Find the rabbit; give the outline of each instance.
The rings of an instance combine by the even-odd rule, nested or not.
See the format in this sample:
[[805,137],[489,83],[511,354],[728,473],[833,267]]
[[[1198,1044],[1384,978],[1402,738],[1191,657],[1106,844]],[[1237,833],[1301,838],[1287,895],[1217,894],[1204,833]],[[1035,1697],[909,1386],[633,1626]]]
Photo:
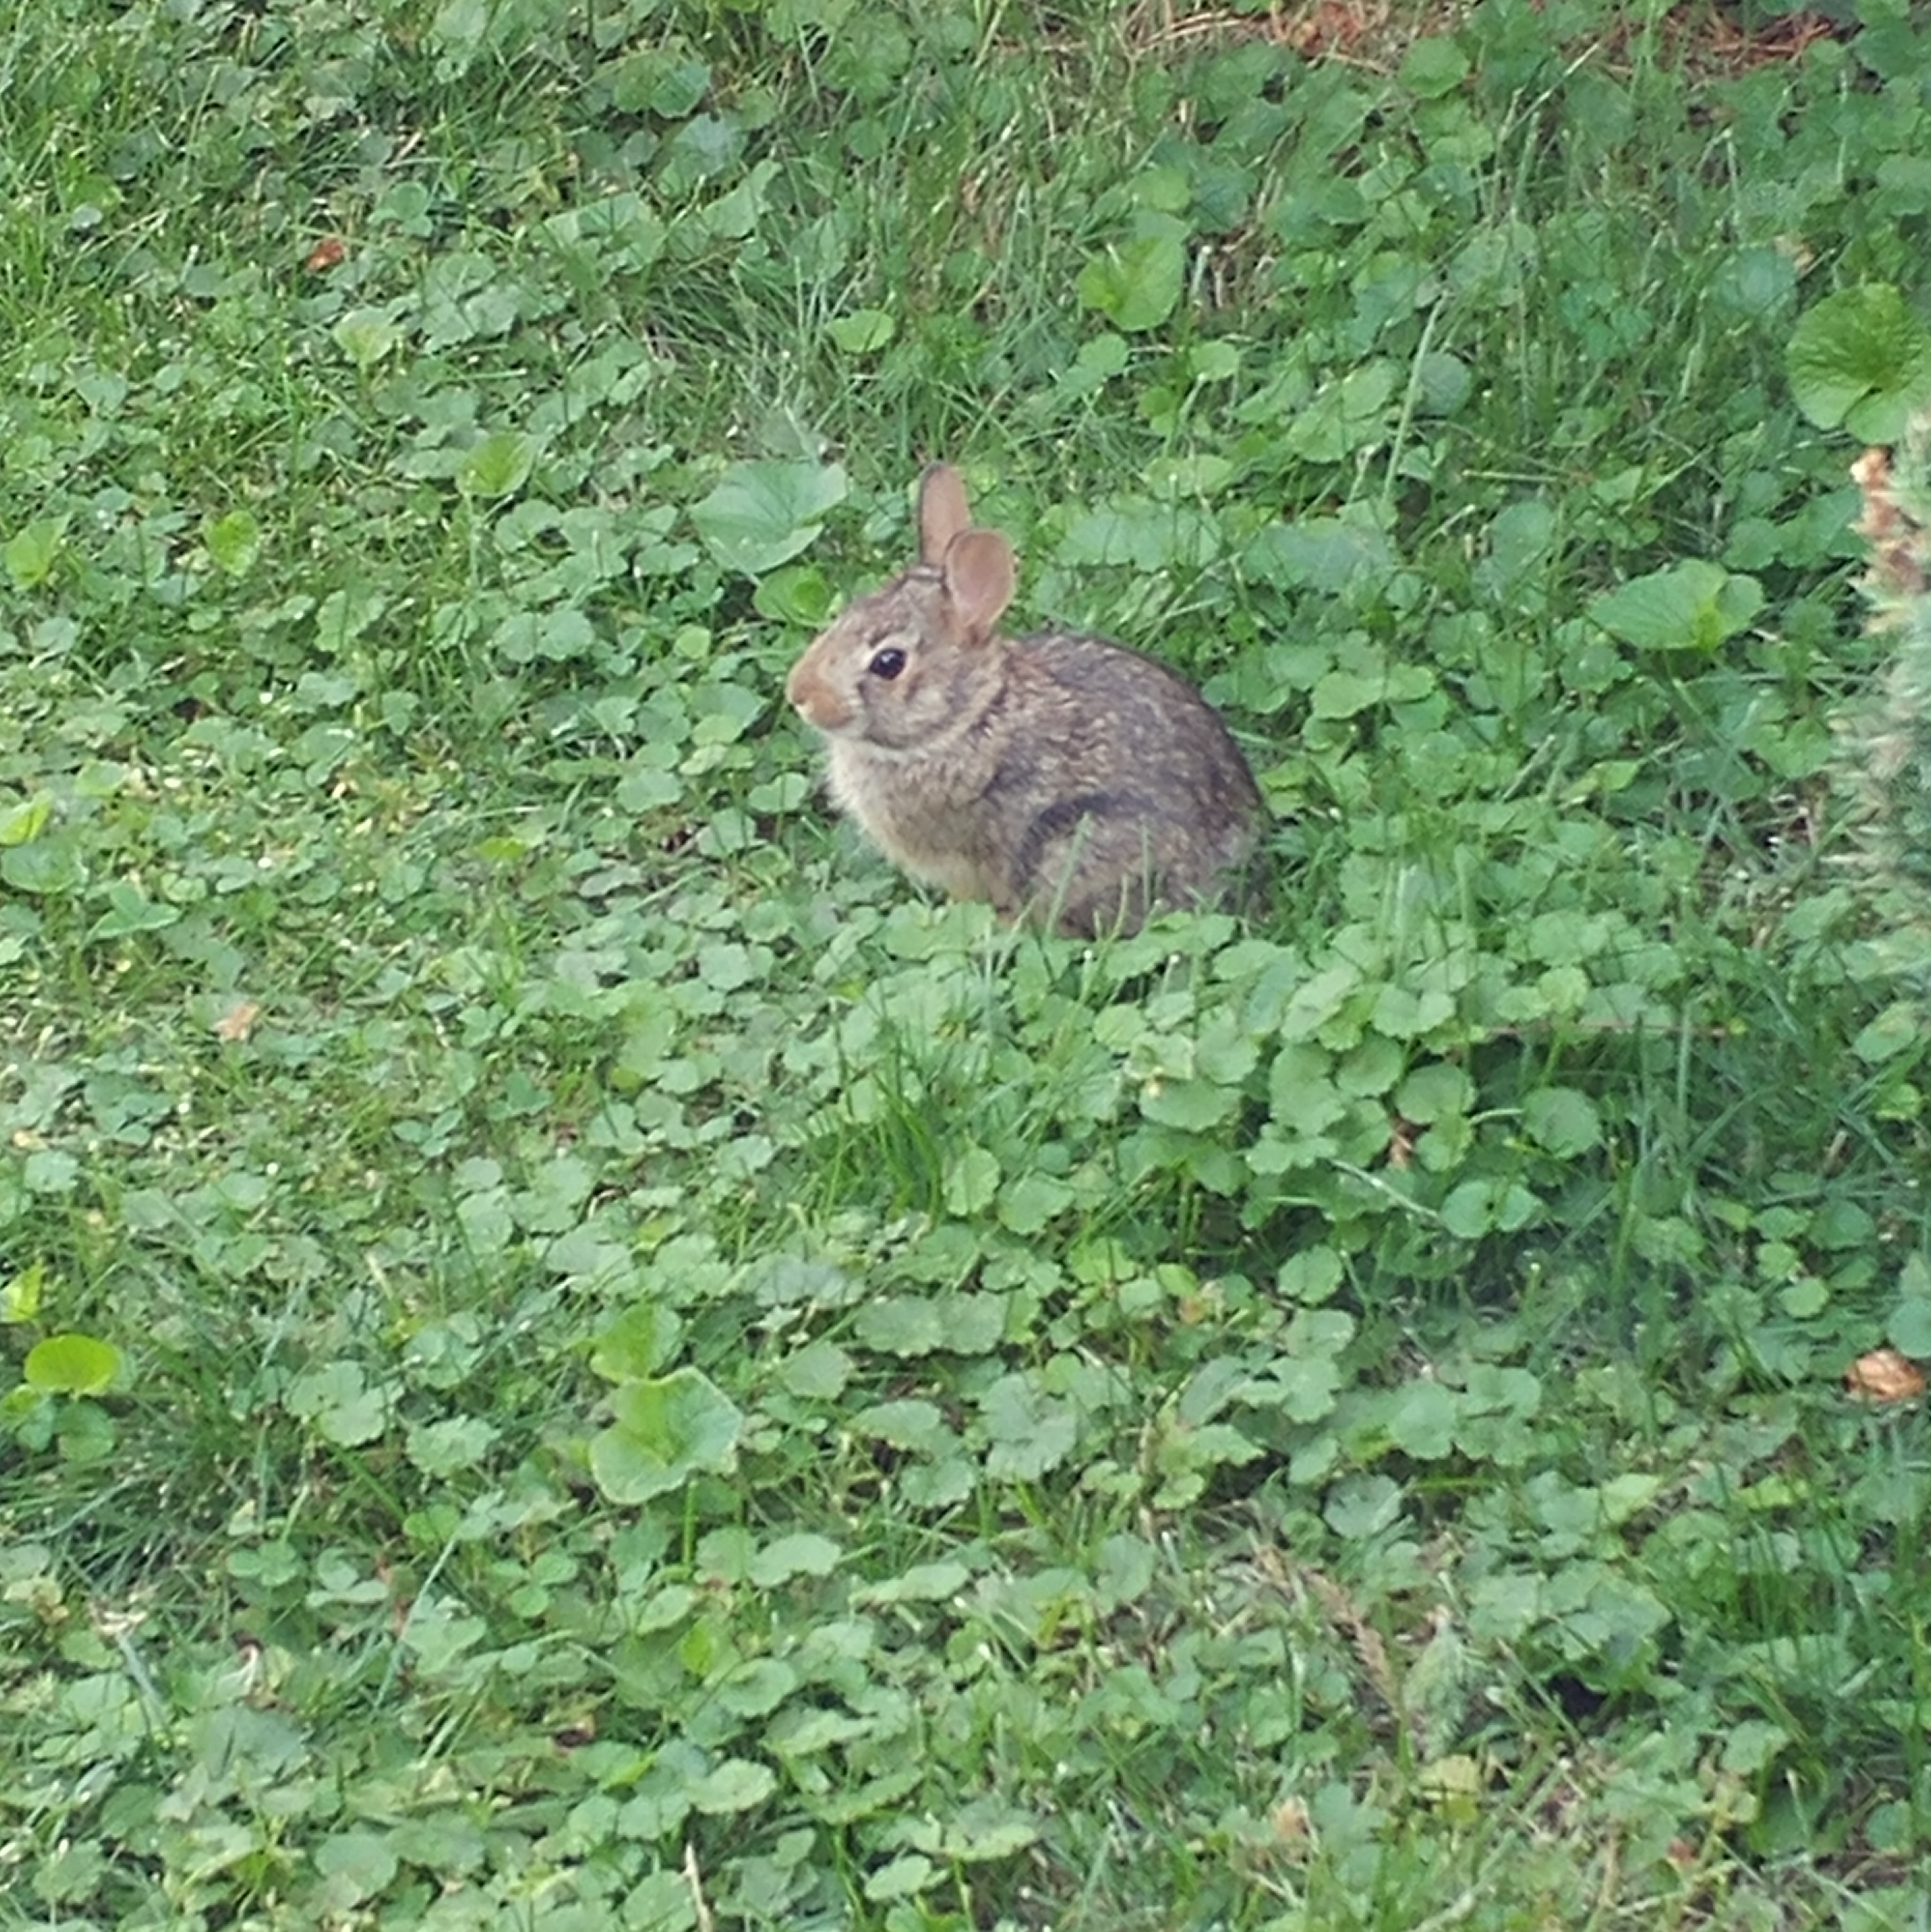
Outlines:
[[880,589],[856,601],[809,645],[789,672],[785,690],[790,704],[827,740],[832,797],[895,864],[959,898],[990,902],[1000,915],[1084,938],[1135,930],[1156,909],[1226,902],[1241,883],[1267,818],[1258,786],[1224,722],[1184,679],[1156,660],[1099,637],[1053,632],[1012,639],[998,628],[1015,587],[1015,556],[1005,535],[972,525],[961,477],[943,464],[927,470],[919,488],[919,562]]

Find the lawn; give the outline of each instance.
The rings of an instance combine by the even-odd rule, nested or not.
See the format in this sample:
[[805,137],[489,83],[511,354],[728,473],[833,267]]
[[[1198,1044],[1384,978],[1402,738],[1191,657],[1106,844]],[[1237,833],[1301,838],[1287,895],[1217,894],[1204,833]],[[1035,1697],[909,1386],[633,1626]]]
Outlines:
[[[1922,1931],[1931,1921],[1931,1460],[1921,1401],[1854,1399],[1845,1371],[1876,1348],[1931,1358],[1931,1142],[1915,820],[1860,828],[1858,778],[1894,630],[1866,628],[1853,464],[1931,377],[1931,41],[1900,0],[1792,17],[1768,6],[1123,7],[1102,0],[45,0],[0,20],[0,1928],[474,1932],[1167,1932]],[[1200,684],[1244,746],[1272,811],[1273,900],[1093,944],[1016,931],[907,881],[831,813],[784,673],[832,613],[910,559],[913,484],[944,457],[1019,554],[1016,623],[1087,627],[1159,654]]]

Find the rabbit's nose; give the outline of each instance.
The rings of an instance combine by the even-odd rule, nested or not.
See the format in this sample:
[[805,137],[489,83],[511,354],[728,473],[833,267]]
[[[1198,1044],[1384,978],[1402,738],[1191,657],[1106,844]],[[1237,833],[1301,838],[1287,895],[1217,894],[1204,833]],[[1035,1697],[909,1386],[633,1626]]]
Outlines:
[[807,657],[798,660],[788,674],[785,686],[787,700],[807,721],[819,730],[829,732],[841,729],[850,722],[850,709]]

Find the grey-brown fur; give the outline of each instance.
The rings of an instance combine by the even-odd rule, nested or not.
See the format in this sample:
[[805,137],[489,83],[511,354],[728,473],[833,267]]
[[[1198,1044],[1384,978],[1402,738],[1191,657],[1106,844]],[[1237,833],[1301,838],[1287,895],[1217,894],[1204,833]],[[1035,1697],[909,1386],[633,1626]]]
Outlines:
[[973,527],[958,472],[936,465],[921,481],[921,561],[879,590],[856,602],[807,648],[787,679],[789,700],[829,740],[831,794],[894,862],[952,892],[1078,935],[1137,928],[1156,907],[1215,902],[1225,897],[1251,856],[1266,816],[1258,787],[1225,724],[1186,681],[1156,661],[1106,640],[1060,633],[1009,639],[997,627],[1014,590],[1015,559],[1003,535]]

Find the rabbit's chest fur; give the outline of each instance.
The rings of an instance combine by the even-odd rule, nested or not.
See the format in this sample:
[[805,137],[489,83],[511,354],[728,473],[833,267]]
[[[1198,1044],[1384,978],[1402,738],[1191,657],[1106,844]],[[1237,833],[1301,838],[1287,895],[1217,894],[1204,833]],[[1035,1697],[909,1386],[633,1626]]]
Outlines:
[[833,798],[893,862],[956,897],[1003,902],[999,813],[994,807],[999,774],[1010,755],[1010,723],[1000,707],[992,706],[943,737],[907,747],[884,746],[856,739],[834,740],[829,748],[829,788]]

